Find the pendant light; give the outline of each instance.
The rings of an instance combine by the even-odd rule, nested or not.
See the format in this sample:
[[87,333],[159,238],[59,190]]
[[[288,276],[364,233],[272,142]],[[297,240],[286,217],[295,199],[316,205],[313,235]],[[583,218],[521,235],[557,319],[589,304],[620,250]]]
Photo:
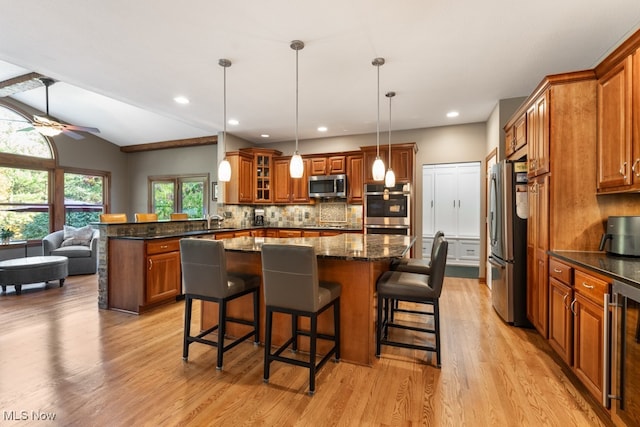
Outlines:
[[224,158],[220,163],[218,167],[218,180],[221,182],[229,182],[231,179],[231,166],[229,162],[226,157],[226,126],[227,122],[226,105],[226,69],[232,65],[231,61],[227,59],[219,59],[219,65],[223,67],[224,82],[223,93],[223,127],[222,150],[224,154]]
[[385,177],[385,187],[389,188],[394,187],[396,182],[395,175],[391,167],[391,102],[392,98],[397,94],[392,91],[386,93],[386,95],[389,99],[389,128],[388,132],[389,136],[389,140],[388,144],[389,150],[388,162],[389,162],[388,168]]
[[304,43],[299,40],[293,40],[290,45],[291,48],[296,51],[296,86],[295,125],[295,151],[290,161],[290,174],[291,178],[302,178],[304,171],[304,166],[302,158],[298,151],[298,51],[304,48]]
[[373,181],[380,181],[384,180],[385,176],[385,169],[383,161],[380,157],[379,150],[380,126],[380,72],[380,68],[385,62],[384,58],[379,57],[372,60],[372,65],[377,66],[377,153],[376,158],[373,164],[372,171]]

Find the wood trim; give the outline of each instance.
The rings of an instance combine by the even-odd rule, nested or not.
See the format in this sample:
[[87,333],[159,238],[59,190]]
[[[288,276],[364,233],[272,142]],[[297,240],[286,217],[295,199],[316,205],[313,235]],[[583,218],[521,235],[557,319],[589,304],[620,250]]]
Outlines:
[[131,153],[149,151],[165,149],[191,147],[192,146],[200,146],[217,144],[218,140],[217,134],[210,136],[166,141],[144,144],[140,144],[120,147],[120,152]]
[[20,167],[47,170],[53,170],[56,166],[56,159],[46,159],[6,153],[0,153],[0,165],[10,167]]
[[596,66],[594,70],[597,78],[600,78],[615,66],[640,47],[640,30],[638,30],[626,40],[608,56]]
[[[409,143],[391,143],[393,149],[394,148],[412,148],[414,151],[414,153],[417,153],[418,149],[417,145],[414,141]],[[375,145],[371,145],[373,146],[362,146],[360,147],[361,151],[373,151],[377,150],[377,146]],[[388,148],[388,144],[380,144],[380,148],[384,145]]]

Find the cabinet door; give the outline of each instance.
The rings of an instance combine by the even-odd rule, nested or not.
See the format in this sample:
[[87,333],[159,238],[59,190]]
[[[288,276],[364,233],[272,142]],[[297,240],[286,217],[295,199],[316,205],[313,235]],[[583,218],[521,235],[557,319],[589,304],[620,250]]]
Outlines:
[[327,159],[324,157],[314,157],[310,159],[310,175],[314,176],[319,175],[325,175],[327,172]]
[[598,137],[597,142],[598,164],[598,190],[605,190],[609,188],[630,185],[632,173],[632,130],[631,126],[632,120],[632,60],[630,56],[597,81],[597,107],[598,125],[597,129]]
[[544,174],[550,171],[549,123],[549,113],[548,90],[535,102],[536,116],[536,125],[535,129],[536,135],[536,139],[535,144],[537,153],[536,158],[536,175]]
[[291,194],[290,201],[294,203],[304,203],[309,202],[308,183],[308,177],[309,165],[310,161],[307,159],[303,159],[303,176],[300,178],[290,178],[291,183],[290,186]]
[[574,371],[587,388],[596,398],[600,399],[602,395],[603,379],[603,345],[604,311],[603,306],[596,304],[584,297],[576,291],[574,306],[575,317],[574,322]]
[[[394,149],[392,144],[391,161],[391,166],[394,172],[396,178],[396,182],[402,183],[407,182],[413,183],[413,148],[396,148]],[[385,166],[389,166],[385,161]]]
[[288,203],[290,200],[290,193],[291,181],[289,169],[289,159],[275,159],[273,166],[275,176],[273,201],[276,203]]
[[549,343],[568,365],[572,366],[573,330],[573,316],[569,306],[573,300],[573,293],[572,288],[550,276],[549,281]]
[[351,155],[347,157],[347,176],[348,198],[348,203],[362,203],[364,190],[363,177],[363,155]]
[[514,151],[518,150],[522,147],[527,143],[526,138],[527,137],[526,132],[527,125],[526,124],[526,114],[524,114],[514,123],[513,130],[513,137],[515,146]]
[[255,176],[254,202],[263,203],[272,201],[272,187],[271,189],[272,181],[272,155],[264,153],[257,153],[254,158]]
[[458,236],[463,237],[480,237],[480,167],[478,163],[458,166],[457,203],[457,210]]
[[512,126],[505,131],[505,157],[508,158],[515,152],[515,131],[513,126]]
[[[434,189],[435,183],[435,167],[426,165],[423,168],[422,186],[423,190],[422,201],[422,230],[423,236],[432,237],[435,233],[435,209],[434,205],[435,199]],[[423,258],[425,255],[423,251]]]
[[239,174],[238,178],[239,186],[239,191],[238,200],[242,203],[251,203],[253,200],[253,161],[250,159],[244,157],[240,157],[239,164]]
[[435,223],[437,228],[445,233],[445,236],[456,236],[458,231],[457,222],[457,168],[454,166],[449,166],[445,167],[436,167],[435,198]]
[[147,262],[146,296],[145,301],[147,304],[166,300],[176,296],[181,292],[181,284],[180,255],[179,251],[175,251],[166,253],[148,256]]
[[337,156],[331,156],[327,158],[328,174],[346,174],[346,157],[343,155],[339,155]]

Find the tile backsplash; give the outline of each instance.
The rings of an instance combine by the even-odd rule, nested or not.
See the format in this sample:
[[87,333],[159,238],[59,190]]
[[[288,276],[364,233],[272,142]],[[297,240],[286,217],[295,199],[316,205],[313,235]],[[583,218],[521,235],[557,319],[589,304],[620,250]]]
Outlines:
[[290,227],[336,225],[358,228],[362,226],[363,210],[362,205],[352,205],[344,202],[322,201],[312,205],[218,205],[218,215],[225,216],[224,225],[235,227],[247,227],[253,225],[253,214],[254,208],[261,208],[265,210],[265,225],[275,227]]

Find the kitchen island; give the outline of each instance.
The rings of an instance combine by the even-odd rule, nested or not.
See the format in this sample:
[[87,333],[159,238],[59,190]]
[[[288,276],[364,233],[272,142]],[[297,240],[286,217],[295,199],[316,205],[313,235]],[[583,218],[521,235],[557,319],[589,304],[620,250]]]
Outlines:
[[[341,360],[364,365],[372,365],[375,354],[375,284],[379,275],[388,270],[391,259],[406,256],[416,239],[410,236],[388,235],[343,234],[329,237],[285,238],[241,237],[224,240],[228,271],[256,274],[262,276],[260,249],[264,243],[311,245],[315,248],[318,259],[318,274],[320,280],[338,282],[342,285],[341,302]],[[283,342],[290,336],[290,321],[288,316],[275,314],[274,319],[274,346]],[[252,298],[243,297],[229,303],[229,316],[250,319],[252,311]],[[217,304],[204,302],[202,309],[202,329],[208,328],[217,322]],[[330,310],[319,317],[319,329],[323,332],[330,333],[333,329],[333,318]],[[264,338],[264,320],[265,308],[262,304],[260,339]],[[229,325],[229,335],[235,335],[233,327],[238,325]],[[306,340],[303,336],[301,348],[305,348]],[[319,345],[320,353],[326,349]],[[261,301],[264,300],[261,287]]]

